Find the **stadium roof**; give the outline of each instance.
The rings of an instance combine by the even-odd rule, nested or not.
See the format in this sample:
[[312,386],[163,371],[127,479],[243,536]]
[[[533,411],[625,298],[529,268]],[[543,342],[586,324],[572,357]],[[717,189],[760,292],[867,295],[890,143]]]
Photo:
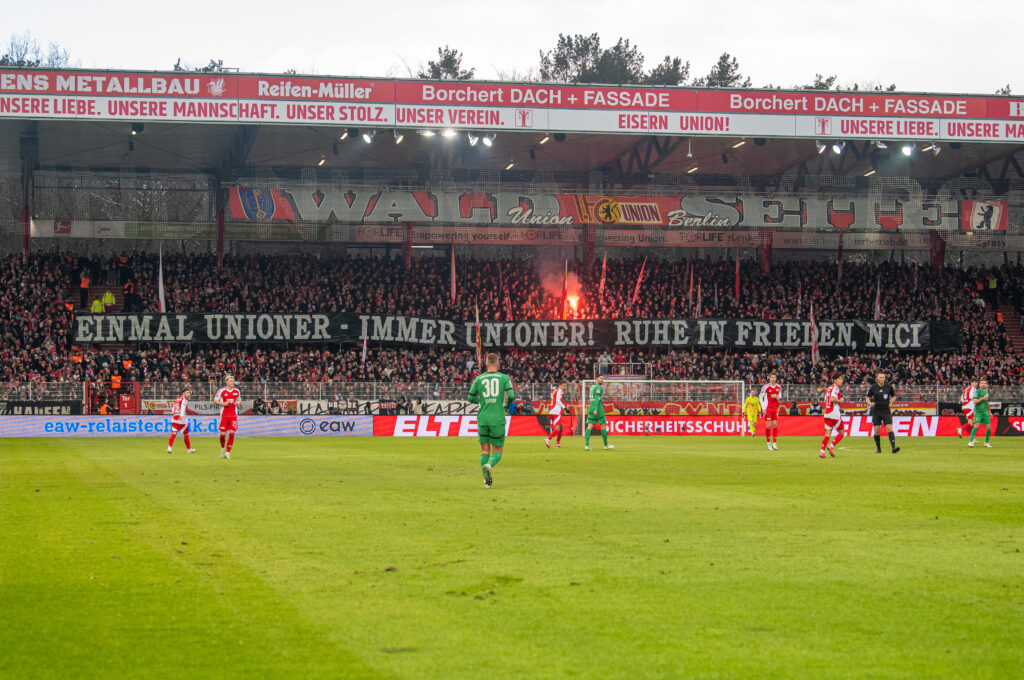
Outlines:
[[[445,169],[534,171],[647,175],[662,173],[775,176],[791,174],[862,176],[870,173],[936,180],[956,177],[987,167],[1024,178],[1014,154],[1023,149],[1016,114],[1024,114],[1024,104],[1011,98],[887,93],[786,92],[769,90],[716,90],[550,85],[534,83],[467,83],[221,74],[21,71],[0,71],[0,165],[15,169],[25,157],[41,167],[112,170],[128,167],[151,170],[187,168],[230,178],[251,174],[253,168],[270,168],[283,175],[315,167],[375,170]],[[275,102],[286,121],[208,122],[214,116],[178,111],[157,115],[144,107],[160,102]],[[362,99],[382,103],[378,124],[302,122],[303,108],[323,103],[313,86],[329,89],[328,106],[355,108],[340,101]],[[530,131],[500,127],[514,114],[508,97],[498,107],[486,103],[513,91],[569,98],[597,95],[590,108],[555,109],[549,102],[522,104],[540,120]],[[844,105],[838,102],[855,102],[899,111],[881,119],[865,113],[834,112],[815,118],[810,109]],[[705,120],[726,122],[697,132],[658,128],[655,111],[662,102],[670,124],[700,129]],[[444,120],[399,122],[401,117],[433,110],[472,124],[444,124]],[[634,96],[641,113],[626,112],[601,98]],[[179,80],[194,81],[195,90],[171,95],[159,90]],[[812,121],[828,121],[822,135],[813,135]],[[435,101],[443,91],[443,105],[424,104],[427,88]],[[619,126],[652,128],[609,133],[617,119]],[[450,126],[455,136],[419,134],[427,129],[439,133]],[[839,126],[850,126],[859,134],[844,138]],[[360,137],[369,129],[377,132],[369,144]],[[114,90],[101,90],[96,82],[117,84]],[[81,115],[89,101],[96,115]],[[793,116],[787,108],[802,105],[806,107]],[[909,156],[901,150],[908,142],[915,147]],[[943,126],[959,122],[960,133]],[[912,116],[905,105],[919,107]],[[925,104],[935,108],[922,116]],[[43,113],[31,106],[51,107]]]

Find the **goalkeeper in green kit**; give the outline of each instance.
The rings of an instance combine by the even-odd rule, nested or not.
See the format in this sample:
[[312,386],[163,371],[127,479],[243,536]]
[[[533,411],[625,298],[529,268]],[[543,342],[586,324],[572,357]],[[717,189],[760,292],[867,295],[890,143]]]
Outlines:
[[478,437],[481,447],[480,463],[486,487],[492,487],[492,469],[501,459],[505,436],[506,418],[506,405],[515,397],[509,375],[498,372],[499,356],[495,353],[488,353],[485,358],[486,372],[480,374],[474,379],[468,397],[468,402],[480,404],[478,415]]
[[608,445],[608,437],[606,419],[603,403],[604,388],[603,388],[604,376],[598,376],[589,393],[587,408],[585,438],[585,450],[591,450],[589,443],[593,429],[599,430],[603,440],[605,449],[614,449],[613,445]]

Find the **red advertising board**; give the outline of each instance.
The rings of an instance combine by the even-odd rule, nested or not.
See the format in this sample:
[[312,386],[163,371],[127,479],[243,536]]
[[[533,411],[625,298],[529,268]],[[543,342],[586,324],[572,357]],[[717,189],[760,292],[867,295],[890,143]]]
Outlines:
[[1024,98],[965,95],[838,92],[573,85],[525,83],[465,82],[188,72],[65,71],[2,69],[0,73],[0,117],[93,120],[158,120],[184,122],[264,122],[416,128],[447,127],[469,129],[747,136],[1002,141],[1024,139]]
[[[744,429],[745,419],[735,416],[609,416],[607,425],[611,436],[739,436]],[[477,437],[476,415],[445,415],[411,416],[375,416],[373,430],[374,437]],[[893,429],[897,437],[933,437],[956,436],[956,430],[961,424],[959,418],[948,416],[895,416],[893,420]],[[780,418],[779,436],[821,436],[823,432],[823,418],[812,416],[794,416]],[[508,416],[506,420],[506,435],[544,437],[547,433],[543,427],[547,417],[527,416]],[[843,426],[848,437],[871,437],[871,421],[864,415],[843,416]],[[1024,418],[1015,418],[1020,423],[1012,423],[1016,430],[1024,430]],[[758,422],[757,435],[763,436],[764,420]],[[571,420],[566,429],[578,428],[575,418]],[[992,427],[996,428],[998,419],[994,417]]]

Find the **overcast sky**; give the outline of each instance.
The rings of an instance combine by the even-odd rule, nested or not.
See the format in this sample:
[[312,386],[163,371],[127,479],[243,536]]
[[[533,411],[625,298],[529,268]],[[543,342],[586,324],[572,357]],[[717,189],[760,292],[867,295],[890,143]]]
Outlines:
[[430,2],[404,0],[376,3],[249,0],[245,3],[187,0],[168,2],[85,2],[75,0],[8,3],[2,26],[16,34],[29,30],[40,43],[57,42],[84,68],[167,70],[181,57],[184,63],[201,64],[215,58],[244,72],[280,72],[288,68],[324,75],[406,76],[435,55],[438,46],[448,44],[464,52],[463,67],[475,67],[477,79],[496,79],[500,72],[526,72],[538,64],[538,51],[552,49],[559,33],[598,33],[607,47],[623,36],[639,47],[650,67],[668,54],[691,61],[691,75],[705,75],[723,51],[734,55],[755,86],[776,85],[787,87],[811,82],[816,72],[838,76],[840,84],[895,82],[900,90],[989,94],[1009,83],[1014,93],[1024,94],[1024,67],[1021,60],[1024,13],[1020,0],[947,1],[805,0],[690,2],[686,1],[522,0],[515,2]]

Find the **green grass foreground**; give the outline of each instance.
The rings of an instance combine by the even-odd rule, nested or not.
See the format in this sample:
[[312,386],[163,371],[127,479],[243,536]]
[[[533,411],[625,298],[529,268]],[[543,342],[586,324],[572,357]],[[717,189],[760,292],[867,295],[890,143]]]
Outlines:
[[239,438],[231,461],[221,460],[215,438],[196,438],[197,454],[165,454],[165,439],[2,440],[0,449],[0,676],[4,678],[656,678],[1002,678],[1020,676],[1024,658],[1024,439],[996,439],[994,449],[969,449],[957,440],[903,440],[904,453],[875,455],[866,439],[846,439],[836,459],[818,460],[819,439],[781,439],[781,452],[768,452],[761,438],[616,438],[616,450],[585,453],[578,437],[549,452],[539,439],[510,439],[491,490],[483,488],[475,442],[468,440]]

